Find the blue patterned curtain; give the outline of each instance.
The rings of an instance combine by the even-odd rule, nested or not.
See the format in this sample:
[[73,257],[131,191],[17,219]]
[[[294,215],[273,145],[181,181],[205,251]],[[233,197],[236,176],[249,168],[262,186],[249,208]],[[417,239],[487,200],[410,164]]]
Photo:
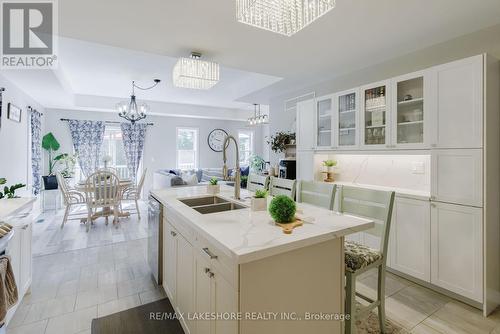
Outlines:
[[101,147],[103,142],[105,126],[105,122],[99,121],[73,120],[69,120],[69,127],[75,151],[78,157],[78,161],[83,174],[87,177],[93,173],[99,166],[99,162],[101,153]]
[[146,133],[147,124],[143,123],[121,123],[121,127],[124,147],[124,149],[127,161],[127,166],[129,170],[131,176],[134,181],[136,179],[137,173],[144,149],[144,145]]
[[41,156],[41,113],[35,110],[32,110],[30,115],[31,135],[31,155],[32,177],[32,190],[34,195],[39,195],[41,188]]

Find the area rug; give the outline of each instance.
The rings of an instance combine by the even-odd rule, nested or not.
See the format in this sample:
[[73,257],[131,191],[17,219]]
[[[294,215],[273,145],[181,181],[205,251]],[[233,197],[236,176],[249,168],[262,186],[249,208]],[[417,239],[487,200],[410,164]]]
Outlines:
[[[368,316],[360,320],[356,321],[357,334],[376,334],[381,333],[379,328],[378,315],[372,312]],[[401,327],[395,323],[386,318],[385,325],[386,329],[385,334],[409,334],[409,332]]]
[[167,298],[147,304],[97,319],[92,319],[91,334],[136,334],[140,333],[157,334],[184,334],[181,325],[177,319],[168,319],[168,314],[175,314],[172,306]]

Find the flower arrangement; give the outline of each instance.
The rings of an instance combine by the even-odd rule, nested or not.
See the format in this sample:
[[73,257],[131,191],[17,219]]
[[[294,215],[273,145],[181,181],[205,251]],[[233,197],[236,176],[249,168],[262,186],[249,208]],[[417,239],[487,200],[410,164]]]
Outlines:
[[285,132],[277,132],[276,134],[272,136],[267,140],[267,144],[271,145],[271,149],[276,153],[280,153],[285,151],[286,150],[286,146],[294,142],[295,142],[295,137],[296,137],[295,133]]
[[279,195],[274,197],[270,204],[269,208],[269,212],[274,221],[278,223],[284,224],[293,222],[295,218],[296,208],[296,203],[292,199],[285,195]]
[[265,190],[256,190],[255,194],[254,195],[251,199],[251,207],[252,211],[265,211],[267,207],[267,200],[268,192]]

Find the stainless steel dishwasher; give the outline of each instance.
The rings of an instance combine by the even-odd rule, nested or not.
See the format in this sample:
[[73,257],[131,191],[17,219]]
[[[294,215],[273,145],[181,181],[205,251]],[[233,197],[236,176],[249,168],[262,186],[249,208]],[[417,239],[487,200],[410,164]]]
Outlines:
[[155,280],[158,285],[162,285],[163,247],[163,224],[162,220],[163,214],[163,206],[156,198],[149,194],[148,203],[148,244],[147,259],[150,269]]

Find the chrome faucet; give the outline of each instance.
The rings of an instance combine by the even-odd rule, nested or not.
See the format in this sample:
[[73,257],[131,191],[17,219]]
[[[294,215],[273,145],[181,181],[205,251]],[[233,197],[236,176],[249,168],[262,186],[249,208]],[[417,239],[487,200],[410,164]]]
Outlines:
[[227,160],[226,151],[229,145],[229,141],[232,139],[234,141],[236,149],[236,155],[235,186],[234,184],[235,191],[234,195],[235,199],[240,200],[241,173],[240,169],[239,160],[239,149],[237,140],[232,136],[227,136],[224,141],[223,146],[223,176],[225,180],[228,180],[228,169],[226,163]]

